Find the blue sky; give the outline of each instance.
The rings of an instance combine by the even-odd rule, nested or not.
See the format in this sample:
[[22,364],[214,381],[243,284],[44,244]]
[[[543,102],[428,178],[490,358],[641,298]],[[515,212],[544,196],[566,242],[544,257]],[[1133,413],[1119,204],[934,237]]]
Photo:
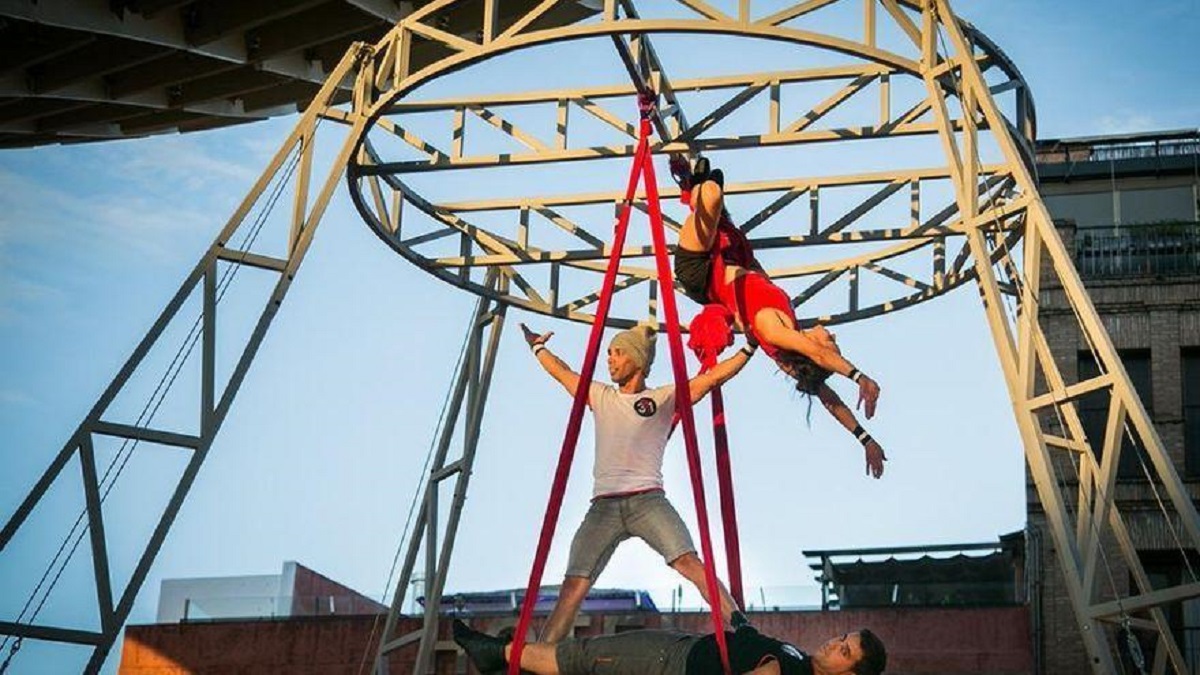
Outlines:
[[[379,244],[341,189],[135,606],[131,622],[152,622],[161,578],[278,573],[283,560],[295,560],[371,596],[381,595],[474,299],[423,273]],[[11,514],[168,300],[295,121],[290,118],[222,131],[100,144],[0,151],[0,513]],[[975,292],[963,290],[936,301],[837,331],[846,353],[886,388],[879,414],[869,426],[891,458],[883,481],[865,478],[859,447],[818,410],[807,426],[802,402],[761,358],[727,388],[748,594],[772,604],[817,597],[801,549],[986,541],[1024,526],[1022,457],[1001,377]],[[1197,127],[1200,113],[1191,40],[1200,29],[1200,8],[1194,0],[1148,3],[963,0],[957,10],[994,38],[1021,68],[1035,95],[1042,138]],[[538,368],[519,339],[516,321],[557,331],[551,346],[570,363],[581,362],[586,328],[513,311],[505,334],[448,589],[479,590],[524,586],[570,401]],[[158,448],[137,455],[107,508],[115,575],[121,577],[181,464],[179,454]],[[0,562],[0,612],[14,617],[42,565],[73,519],[75,486],[66,483],[34,517]],[[643,544],[623,545],[599,584],[666,591],[679,581]],[[565,564],[566,546],[590,493],[590,434],[586,428],[545,580],[555,584]],[[87,557],[79,556],[41,618],[94,622]],[[14,672],[50,672],[79,657],[67,647],[26,645]],[[694,522],[682,448],[676,443],[666,459],[667,490],[689,523]],[[226,319],[233,333],[245,325],[244,306],[234,304]],[[654,381],[668,378],[664,346]],[[247,274],[249,295],[262,284]]]

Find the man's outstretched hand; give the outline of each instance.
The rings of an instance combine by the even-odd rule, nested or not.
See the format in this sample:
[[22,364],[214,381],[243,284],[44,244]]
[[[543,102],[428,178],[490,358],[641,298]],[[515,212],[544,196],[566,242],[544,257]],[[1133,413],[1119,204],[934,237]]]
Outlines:
[[520,326],[523,332],[525,340],[530,348],[532,348],[540,344],[545,344],[553,335],[553,331],[542,334],[538,334],[534,332],[525,324],[521,322]]
[[881,446],[872,438],[865,446],[866,468],[867,474],[877,479],[881,478],[884,472],[884,463],[887,459]]
[[863,374],[858,380],[859,388],[859,395],[856,409],[863,409],[865,413],[866,418],[870,419],[874,416],[878,399],[880,394],[880,388],[878,384],[867,375]]

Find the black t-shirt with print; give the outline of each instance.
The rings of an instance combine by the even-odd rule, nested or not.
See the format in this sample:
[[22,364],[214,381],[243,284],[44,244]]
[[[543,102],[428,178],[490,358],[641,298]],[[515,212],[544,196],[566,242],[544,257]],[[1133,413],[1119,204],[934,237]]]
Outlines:
[[[743,626],[735,632],[725,631],[731,668],[735,675],[749,672],[760,665],[769,657],[773,657],[779,664],[782,675],[812,675],[813,671],[809,656],[792,645],[761,634],[751,626]],[[715,634],[709,634],[700,639],[687,654],[686,675],[723,675]]]

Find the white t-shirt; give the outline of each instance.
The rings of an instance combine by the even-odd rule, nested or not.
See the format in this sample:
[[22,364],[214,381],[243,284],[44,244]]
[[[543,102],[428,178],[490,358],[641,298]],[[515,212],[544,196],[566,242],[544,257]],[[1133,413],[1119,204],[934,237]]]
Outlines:
[[675,409],[675,388],[672,384],[632,394],[621,393],[615,386],[596,383],[591,383],[589,402],[595,418],[595,452],[593,497],[662,488],[662,463]]

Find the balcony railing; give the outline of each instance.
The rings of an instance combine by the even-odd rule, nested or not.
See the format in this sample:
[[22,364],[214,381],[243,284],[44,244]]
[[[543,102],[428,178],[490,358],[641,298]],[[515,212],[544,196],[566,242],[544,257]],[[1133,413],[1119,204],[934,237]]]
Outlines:
[[1158,225],[1127,226],[1113,229],[1079,230],[1076,234],[1075,248],[1076,266],[1084,279],[1119,279],[1200,275],[1200,222]]
[[1095,139],[1081,139],[1040,142],[1036,148],[1037,162],[1041,165],[1082,162],[1103,162],[1136,159],[1161,159],[1179,157],[1191,157],[1200,154],[1200,132],[1170,134],[1162,137]]

